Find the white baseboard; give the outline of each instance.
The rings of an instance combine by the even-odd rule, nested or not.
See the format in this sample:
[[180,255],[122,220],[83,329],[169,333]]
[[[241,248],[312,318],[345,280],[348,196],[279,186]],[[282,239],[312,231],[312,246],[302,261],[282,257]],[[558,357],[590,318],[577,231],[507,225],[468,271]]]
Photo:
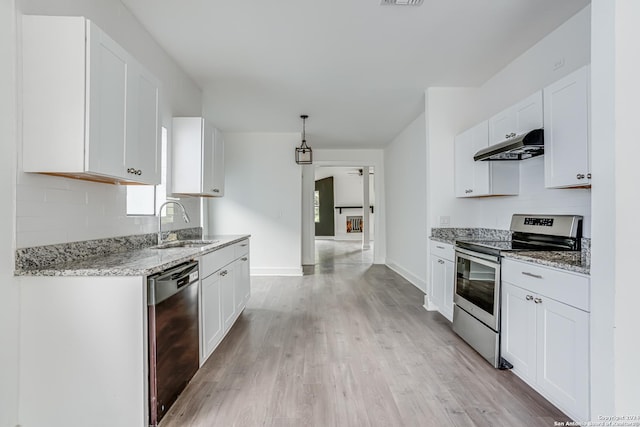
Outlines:
[[387,261],[386,266],[400,275],[407,280],[417,288],[424,293],[426,293],[426,282],[407,270],[392,261]]
[[250,276],[303,276],[303,270],[301,266],[296,268],[250,268]]

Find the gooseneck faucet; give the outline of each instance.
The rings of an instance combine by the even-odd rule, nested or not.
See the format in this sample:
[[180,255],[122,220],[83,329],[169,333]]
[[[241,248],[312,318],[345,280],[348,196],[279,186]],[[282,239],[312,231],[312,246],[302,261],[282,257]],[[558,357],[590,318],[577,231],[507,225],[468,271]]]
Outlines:
[[159,230],[157,236],[157,245],[161,245],[163,240],[162,235],[162,225],[161,218],[162,208],[169,204],[176,204],[181,208],[182,212],[183,219],[185,223],[189,223],[190,219],[184,207],[180,202],[174,201],[165,201],[160,207],[158,211],[158,228]]

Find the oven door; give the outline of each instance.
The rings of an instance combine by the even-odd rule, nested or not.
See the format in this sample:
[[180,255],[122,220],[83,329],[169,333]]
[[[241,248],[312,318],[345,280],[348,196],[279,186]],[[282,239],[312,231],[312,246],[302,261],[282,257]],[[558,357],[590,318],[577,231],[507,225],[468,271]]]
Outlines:
[[474,252],[456,247],[455,280],[455,286],[454,301],[456,305],[495,331],[499,331],[500,275],[500,268],[499,257]]

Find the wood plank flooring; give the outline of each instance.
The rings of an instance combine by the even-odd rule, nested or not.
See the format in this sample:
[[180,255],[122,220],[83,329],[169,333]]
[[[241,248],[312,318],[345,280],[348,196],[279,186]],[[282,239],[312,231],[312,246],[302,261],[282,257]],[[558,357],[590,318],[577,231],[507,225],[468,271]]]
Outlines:
[[245,310],[222,343],[197,374],[161,423],[161,427],[212,426],[341,426],[552,426],[555,421],[567,421],[567,417],[508,371],[496,370],[451,331],[449,322],[437,313],[428,312],[422,307],[423,293],[385,266],[371,265],[369,254],[358,254],[359,243],[318,242],[319,262],[313,275],[298,277],[252,277],[252,296]]

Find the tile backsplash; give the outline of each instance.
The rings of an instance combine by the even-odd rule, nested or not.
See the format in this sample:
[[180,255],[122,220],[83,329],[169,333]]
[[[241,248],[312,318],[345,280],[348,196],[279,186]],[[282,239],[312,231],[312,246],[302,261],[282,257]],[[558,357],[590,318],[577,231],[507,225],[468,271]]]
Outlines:
[[[153,233],[157,231],[157,216],[126,216],[126,186],[100,183],[29,173],[18,173],[16,193],[17,248],[22,248],[121,236]],[[191,226],[200,224],[200,199],[194,197],[181,199],[191,218]],[[178,216],[175,224],[166,224],[166,230],[187,227]]]

